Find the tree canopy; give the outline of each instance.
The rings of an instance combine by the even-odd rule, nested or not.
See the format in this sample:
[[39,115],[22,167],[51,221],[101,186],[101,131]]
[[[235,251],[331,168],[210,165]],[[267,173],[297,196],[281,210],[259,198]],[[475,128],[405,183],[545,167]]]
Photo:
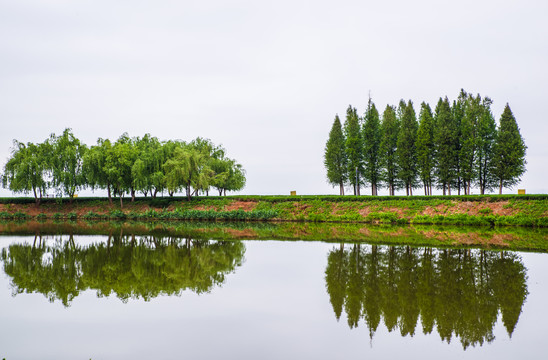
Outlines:
[[418,120],[411,101],[400,100],[398,107],[387,105],[380,118],[375,105],[370,97],[363,119],[358,118],[356,107],[349,105],[346,111],[346,119],[341,132],[334,122],[324,153],[324,162],[327,172],[328,182],[334,186],[338,185],[342,196],[345,186],[353,188],[354,195],[360,195],[360,185],[371,184],[372,195],[378,195],[378,187],[385,186],[391,196],[398,189],[405,188],[407,195],[412,195],[414,189],[423,186],[425,195],[432,195],[432,187],[442,189],[444,195],[454,193],[469,195],[476,186],[482,195],[498,186],[500,194],[504,187],[512,187],[518,183],[525,171],[527,149],[514,116],[507,104],[497,127],[491,108],[493,102],[490,98],[472,94],[461,90],[456,100],[451,103],[448,97],[440,97],[434,109],[425,101],[421,105]]
[[221,195],[226,195],[226,191],[238,191],[244,187],[246,181],[244,168],[235,160],[226,156],[226,150],[221,146],[213,144],[209,139],[197,138],[191,142],[175,141],[161,141],[149,134],[132,138],[126,132],[113,142],[108,139],[99,138],[96,144],[89,148],[73,135],[71,129],[65,129],[61,136],[53,134],[42,143],[36,144],[31,143],[25,144],[15,140],[11,156],[6,163],[2,177],[3,186],[15,192],[24,193],[33,192],[37,205],[48,190],[53,190],[56,195],[65,195],[72,199],[77,191],[84,188],[107,190],[108,198],[112,204],[112,196],[118,196],[122,206],[124,195],[129,194],[133,202],[137,192],[154,197],[160,192],[167,190],[170,195],[184,190],[189,198],[201,192],[207,194],[211,188],[217,189]]

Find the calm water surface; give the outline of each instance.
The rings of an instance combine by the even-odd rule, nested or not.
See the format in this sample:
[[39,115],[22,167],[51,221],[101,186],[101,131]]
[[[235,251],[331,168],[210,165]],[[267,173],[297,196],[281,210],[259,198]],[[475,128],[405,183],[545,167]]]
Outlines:
[[479,359],[542,358],[548,319],[547,254],[415,248],[315,242],[189,240],[143,236],[112,238],[104,236],[53,236],[37,238],[33,236],[0,236],[0,319],[0,359],[139,359],[143,358],[240,359],[342,359],[364,358]]

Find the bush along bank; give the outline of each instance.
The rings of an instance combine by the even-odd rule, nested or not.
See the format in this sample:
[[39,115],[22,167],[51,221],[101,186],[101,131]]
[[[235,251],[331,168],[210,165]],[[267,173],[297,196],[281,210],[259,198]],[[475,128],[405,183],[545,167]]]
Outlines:
[[122,207],[109,204],[108,200],[99,198],[76,199],[72,204],[66,203],[46,202],[38,206],[20,199],[11,203],[4,199],[0,204],[0,218],[10,220],[36,219],[41,220],[50,219],[159,220],[250,221],[339,222],[351,222],[393,224],[428,224],[487,226],[525,226],[548,227],[548,196],[542,195],[512,196],[497,196],[438,197],[372,197],[310,196],[291,197],[283,196],[264,196],[204,197],[191,200],[180,198],[149,199],[141,198]]

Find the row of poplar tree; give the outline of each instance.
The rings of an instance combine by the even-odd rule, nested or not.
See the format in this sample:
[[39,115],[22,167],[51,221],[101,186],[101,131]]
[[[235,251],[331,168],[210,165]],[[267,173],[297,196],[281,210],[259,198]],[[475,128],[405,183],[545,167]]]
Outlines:
[[387,105],[381,116],[370,98],[364,117],[359,117],[356,108],[348,106],[343,126],[337,114],[325,147],[324,158],[328,182],[334,186],[339,186],[342,196],[346,185],[352,186],[355,195],[360,195],[360,186],[370,184],[373,195],[378,195],[378,187],[386,186],[390,195],[394,195],[396,189],[405,189],[407,195],[412,195],[412,190],[423,186],[425,195],[432,195],[432,187],[442,189],[444,195],[451,194],[452,189],[470,195],[472,187],[477,187],[481,194],[498,188],[501,194],[503,188],[516,185],[525,171],[526,159],[526,147],[515,118],[507,103],[497,125],[491,110],[492,101],[489,97],[474,96],[462,90],[457,99],[451,104],[448,98],[440,98],[434,110],[425,101],[421,104],[418,119],[412,102],[401,100],[398,107]]
[[86,188],[107,190],[110,204],[113,196],[119,196],[121,205],[124,194],[130,194],[133,202],[137,192],[154,197],[160,192],[167,191],[171,197],[175,192],[184,191],[189,199],[200,191],[207,194],[211,188],[217,189],[220,195],[242,189],[245,185],[245,172],[240,164],[226,156],[226,150],[207,139],[197,138],[191,142],[175,141],[161,141],[149,134],[132,138],[125,133],[114,142],[100,138],[95,145],[88,147],[75,137],[70,129],[65,129],[61,136],[53,134],[42,143],[24,143],[14,140],[14,146],[10,157],[5,165],[2,180],[3,186],[17,193],[33,193],[37,205],[50,188],[58,195],[68,195],[72,200],[77,190]]

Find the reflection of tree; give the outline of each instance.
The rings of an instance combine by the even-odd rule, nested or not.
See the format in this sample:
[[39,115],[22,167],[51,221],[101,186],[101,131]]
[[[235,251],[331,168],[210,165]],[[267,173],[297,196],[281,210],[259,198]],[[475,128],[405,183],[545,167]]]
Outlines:
[[76,245],[72,237],[65,241],[59,238],[52,244],[48,244],[40,238],[36,240],[33,245],[23,244],[10,245],[8,249],[3,249],[1,255],[5,273],[11,277],[14,294],[39,292],[45,294],[51,302],[58,298],[66,306],[82,291],[88,289],[96,289],[99,297],[114,294],[124,301],[133,298],[142,298],[148,300],[159,295],[178,295],[187,289],[199,294],[210,291],[213,287],[223,283],[226,275],[242,264],[245,247],[241,241],[215,241],[146,236],[137,238],[133,236],[109,236],[107,242],[83,246]]
[[442,340],[450,342],[453,337],[458,338],[464,348],[494,341],[493,329],[500,311],[503,323],[509,335],[513,333],[527,295],[526,270],[519,256],[513,253],[466,250],[435,250],[431,248],[389,247],[354,245],[348,251],[342,244],[329,252],[325,280],[336,317],[340,318],[343,303],[350,328],[357,327],[362,317],[373,337],[382,317],[389,332],[398,328],[402,335],[414,335],[420,317],[423,334],[430,334],[435,327]]

